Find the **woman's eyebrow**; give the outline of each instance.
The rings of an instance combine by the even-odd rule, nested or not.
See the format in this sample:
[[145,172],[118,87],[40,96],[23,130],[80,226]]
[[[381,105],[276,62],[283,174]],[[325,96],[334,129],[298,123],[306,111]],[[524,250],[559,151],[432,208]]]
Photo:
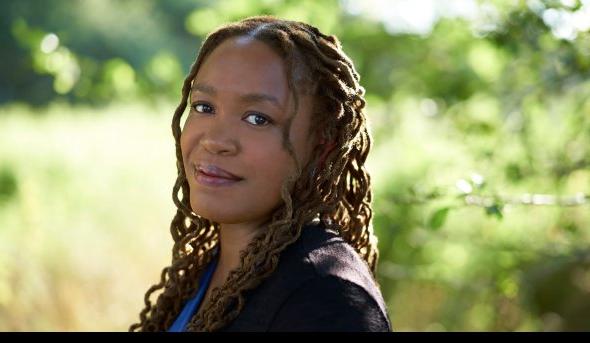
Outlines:
[[282,109],[281,105],[276,97],[273,96],[268,94],[260,93],[248,93],[240,96],[240,98],[243,102],[250,103],[264,102],[268,102],[280,109]]
[[210,95],[215,95],[216,93],[216,89],[213,87],[205,84],[197,83],[196,82],[192,84],[191,88],[191,92],[199,91]]
[[[280,109],[282,109],[281,103],[279,101],[275,96],[269,94],[263,93],[248,93],[242,94],[239,97],[242,102],[251,103],[264,102],[268,102]],[[213,96],[217,95],[217,89],[214,87],[206,84],[198,83],[193,83],[191,90],[193,92],[197,91]]]

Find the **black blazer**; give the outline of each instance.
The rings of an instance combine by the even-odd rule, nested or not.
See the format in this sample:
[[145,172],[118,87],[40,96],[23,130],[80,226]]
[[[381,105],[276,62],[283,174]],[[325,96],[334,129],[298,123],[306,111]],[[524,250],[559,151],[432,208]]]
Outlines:
[[285,249],[281,254],[280,260],[275,271],[256,288],[245,293],[246,302],[238,317],[219,331],[308,331],[392,331],[386,307],[378,285],[373,278],[367,265],[354,249],[335,232],[327,229],[322,223],[304,226],[300,239]]

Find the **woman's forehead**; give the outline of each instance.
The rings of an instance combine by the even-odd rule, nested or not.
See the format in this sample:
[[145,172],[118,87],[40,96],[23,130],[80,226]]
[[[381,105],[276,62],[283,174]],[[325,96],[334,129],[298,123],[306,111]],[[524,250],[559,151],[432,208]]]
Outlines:
[[205,60],[195,78],[193,84],[204,84],[223,92],[224,91],[242,93],[248,93],[269,94],[284,102],[288,95],[288,83],[285,63],[280,56],[264,43],[254,39],[247,39],[240,37],[226,40],[213,50]]

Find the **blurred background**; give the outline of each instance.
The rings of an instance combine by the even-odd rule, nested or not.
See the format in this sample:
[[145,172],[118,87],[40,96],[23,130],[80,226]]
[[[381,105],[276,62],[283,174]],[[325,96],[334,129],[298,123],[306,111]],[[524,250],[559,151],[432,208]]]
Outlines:
[[0,3],[0,331],[122,331],[138,319],[145,293],[171,258],[170,222],[175,211],[171,195],[176,173],[171,118],[180,97],[180,86],[205,35],[219,25],[251,15],[266,14],[305,21],[339,37],[354,62],[367,92],[368,113],[375,144],[368,161],[373,183],[376,230],[381,254],[378,275],[395,331],[537,331],[590,330],[590,0],[517,1],[353,0],[293,1],[115,0],[47,1],[18,0]]

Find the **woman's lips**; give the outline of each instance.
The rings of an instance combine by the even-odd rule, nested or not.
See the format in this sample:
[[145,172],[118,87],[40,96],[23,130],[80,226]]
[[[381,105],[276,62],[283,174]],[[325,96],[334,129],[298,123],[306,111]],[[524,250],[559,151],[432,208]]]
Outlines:
[[195,169],[199,172],[208,176],[224,178],[237,181],[242,179],[244,179],[236,175],[215,165],[206,163],[199,163],[195,165]]
[[231,185],[243,180],[243,178],[237,176],[216,166],[212,165],[196,165],[194,169],[194,173],[195,179],[199,184],[206,186],[211,186],[215,187],[220,186],[226,186]]

